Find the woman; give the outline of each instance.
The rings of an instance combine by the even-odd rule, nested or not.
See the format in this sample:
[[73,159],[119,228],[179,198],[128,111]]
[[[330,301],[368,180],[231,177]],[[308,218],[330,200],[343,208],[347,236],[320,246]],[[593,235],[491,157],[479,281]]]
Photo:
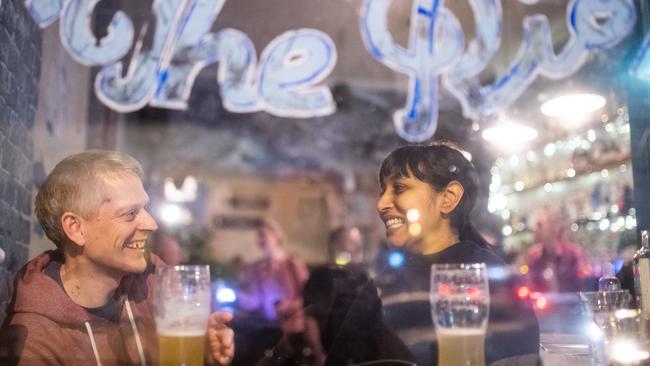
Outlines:
[[[448,143],[437,142],[427,146],[404,146],[390,153],[382,163],[379,174],[381,194],[377,204],[377,210],[386,228],[386,237],[390,245],[406,252],[406,260],[400,270],[392,270],[391,275],[379,280],[383,298],[386,320],[400,335],[410,335],[404,341],[411,350],[418,365],[437,364],[437,348],[434,337],[424,330],[433,328],[428,297],[431,265],[443,263],[487,263],[489,274],[502,274],[489,277],[491,303],[485,347],[485,359],[487,364],[504,359],[515,359],[527,364],[538,362],[539,330],[535,316],[529,304],[517,300],[511,279],[506,278],[502,260],[492,252],[488,245],[473,226],[469,217],[476,200],[478,189],[478,177],[475,169],[458,148]],[[420,332],[412,332],[418,328],[423,328]]]

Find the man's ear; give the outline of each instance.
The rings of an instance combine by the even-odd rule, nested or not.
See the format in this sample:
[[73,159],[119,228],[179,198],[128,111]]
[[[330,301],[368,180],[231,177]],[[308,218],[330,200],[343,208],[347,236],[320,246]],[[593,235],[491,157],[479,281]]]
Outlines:
[[82,217],[75,213],[71,212],[64,212],[61,218],[61,224],[64,232],[69,239],[74,243],[79,246],[85,246],[86,240],[84,233],[84,221]]
[[460,201],[464,193],[464,187],[457,181],[451,181],[446,187],[443,192],[443,198],[441,208],[441,212],[444,214],[449,214],[456,208]]

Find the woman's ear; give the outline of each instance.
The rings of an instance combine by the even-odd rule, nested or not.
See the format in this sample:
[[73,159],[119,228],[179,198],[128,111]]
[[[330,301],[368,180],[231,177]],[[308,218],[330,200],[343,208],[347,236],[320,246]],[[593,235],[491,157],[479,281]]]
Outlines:
[[84,220],[78,214],[71,212],[64,212],[61,217],[61,224],[64,232],[69,239],[74,243],[79,246],[85,246],[86,240],[84,233]]
[[441,208],[442,214],[450,214],[457,206],[462,198],[464,191],[464,187],[457,181],[451,181],[446,187],[443,192],[443,198]]

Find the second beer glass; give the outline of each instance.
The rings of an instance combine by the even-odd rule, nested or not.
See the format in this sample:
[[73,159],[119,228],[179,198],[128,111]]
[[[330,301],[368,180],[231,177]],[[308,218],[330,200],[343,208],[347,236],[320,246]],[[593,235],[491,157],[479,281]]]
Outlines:
[[157,331],[159,338],[159,364],[164,366],[168,365],[203,366],[205,337],[211,306],[211,288],[209,266],[187,265],[185,266],[173,266],[156,269],[154,288],[154,309]]
[[431,310],[438,343],[439,365],[478,366],[485,365],[485,355],[484,347],[489,311],[489,291],[486,267],[483,262],[473,264],[446,264],[432,265],[431,280]]

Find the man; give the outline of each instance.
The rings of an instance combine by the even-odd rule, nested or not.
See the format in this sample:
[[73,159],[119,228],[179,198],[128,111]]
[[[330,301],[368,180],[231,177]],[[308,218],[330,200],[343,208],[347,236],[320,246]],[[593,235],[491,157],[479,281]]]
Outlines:
[[581,289],[581,282],[586,273],[584,263],[584,258],[581,248],[576,244],[567,239],[567,222],[561,210],[545,208],[538,211],[535,220],[534,238],[535,244],[529,248],[527,255],[527,264],[529,268],[528,278],[530,290],[544,292],[574,292]]
[[[131,157],[117,152],[93,150],[70,156],[59,163],[49,175],[36,197],[35,213],[49,239],[56,245],[57,249],[45,252],[26,264],[16,277],[14,297],[7,310],[7,317],[0,332],[0,364],[39,365],[148,365],[158,363],[158,346],[152,306],[152,275],[156,266],[165,265],[157,256],[149,255],[146,243],[148,236],[157,230],[157,224],[145,208],[149,198],[142,185],[142,167]],[[232,318],[232,314],[216,312],[211,314],[208,326],[205,361],[211,365],[227,365],[234,354],[233,333],[225,324]]]

